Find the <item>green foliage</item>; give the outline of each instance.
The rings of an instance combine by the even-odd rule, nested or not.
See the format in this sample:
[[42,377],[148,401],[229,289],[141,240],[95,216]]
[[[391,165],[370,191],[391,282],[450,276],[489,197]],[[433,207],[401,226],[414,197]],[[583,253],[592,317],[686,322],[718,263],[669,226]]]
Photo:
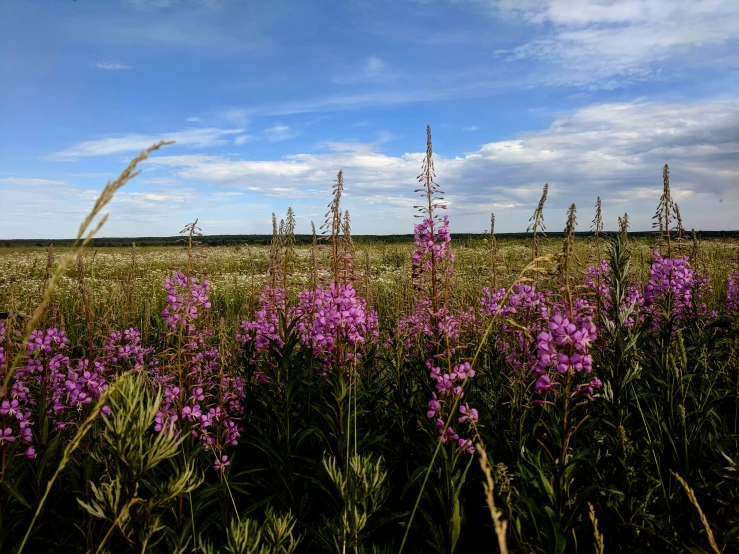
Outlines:
[[92,453],[92,458],[105,467],[105,478],[98,484],[90,483],[90,501],[77,500],[91,516],[110,522],[110,527],[98,549],[102,547],[112,532],[116,529],[131,547],[142,552],[162,538],[159,532],[168,529],[163,518],[165,509],[175,501],[198,488],[203,479],[193,465],[176,466],[176,470],[164,475],[157,471],[164,462],[178,455],[184,437],[178,437],[173,426],[164,432],[156,433],[151,429],[153,420],[159,409],[162,399],[161,391],[155,394],[142,376],[129,375],[117,382],[113,391],[108,397],[111,413],[103,419],[105,430],[98,446]]

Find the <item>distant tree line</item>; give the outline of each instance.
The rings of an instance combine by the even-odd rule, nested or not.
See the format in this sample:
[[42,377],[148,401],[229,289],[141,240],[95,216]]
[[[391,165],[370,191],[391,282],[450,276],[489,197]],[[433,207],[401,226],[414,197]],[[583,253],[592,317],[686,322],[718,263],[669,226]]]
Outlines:
[[[121,247],[130,246],[134,241],[137,246],[175,246],[182,243],[182,237],[176,236],[164,237],[103,237],[93,239],[91,247]],[[202,243],[209,246],[268,245],[272,239],[272,235],[263,234],[255,235],[210,235],[197,238]],[[52,243],[56,246],[63,247],[72,245],[74,239],[2,239],[0,243],[0,247],[16,248],[21,247],[46,247]],[[409,242],[413,240],[413,234],[392,234],[388,235],[354,235],[353,240],[358,243],[398,243]],[[735,238],[739,236],[739,230],[727,231],[696,231],[697,238],[702,239]],[[451,237],[455,240],[478,240],[486,237],[488,233],[453,233]],[[522,239],[526,237],[526,233],[496,233],[496,239]],[[296,235],[294,240],[298,244],[311,244],[313,235]],[[629,232],[629,236],[638,237],[648,237],[654,235],[650,230],[640,232]],[[562,238],[565,234],[561,232],[548,232],[546,236]],[[574,233],[579,237],[587,237],[593,234],[588,231]]]

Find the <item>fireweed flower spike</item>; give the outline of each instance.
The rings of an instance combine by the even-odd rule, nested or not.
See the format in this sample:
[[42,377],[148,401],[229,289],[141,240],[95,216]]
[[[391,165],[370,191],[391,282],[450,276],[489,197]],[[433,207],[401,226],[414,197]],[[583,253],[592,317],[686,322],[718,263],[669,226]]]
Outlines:
[[[298,328],[303,346],[311,348],[315,357],[329,362],[339,342],[353,346],[363,345],[369,339],[379,337],[377,313],[367,309],[367,301],[359,296],[351,283],[341,284],[337,287],[332,282],[326,287],[318,286],[315,291],[304,291],[299,293],[299,302],[295,312],[295,317],[299,318]],[[345,354],[351,359],[353,354],[349,352]]]
[[[244,378],[221,372],[221,355],[218,349],[209,343],[213,332],[203,325],[201,315],[212,306],[209,298],[210,286],[208,281],[176,273],[165,280],[167,308],[161,313],[171,333],[182,329],[184,336],[183,345],[184,373],[186,377],[182,383],[175,382],[176,374],[167,369],[174,361],[169,359],[160,367],[156,367],[150,371],[155,384],[163,386],[164,396],[159,411],[155,417],[155,431],[168,432],[172,427],[198,441],[206,451],[214,451],[217,457],[215,469],[219,470],[229,465],[228,458],[223,452],[226,448],[236,445],[243,429],[241,423],[244,411]],[[129,333],[128,341],[135,341],[136,333]]]
[[739,311],[739,270],[728,277],[727,284],[727,289],[726,308],[728,312],[735,312]]

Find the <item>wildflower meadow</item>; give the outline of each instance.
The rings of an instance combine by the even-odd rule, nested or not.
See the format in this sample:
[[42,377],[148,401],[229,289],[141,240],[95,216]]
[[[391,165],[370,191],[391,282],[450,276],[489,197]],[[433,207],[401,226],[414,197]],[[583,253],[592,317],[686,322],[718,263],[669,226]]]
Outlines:
[[431,130],[427,128],[427,150],[418,178],[416,213],[407,214],[413,243],[351,236],[351,217],[340,201],[352,178],[338,171],[325,217],[307,240],[296,237],[293,209],[281,219],[274,215],[270,246],[204,247],[198,221],[184,226],[180,247],[96,247],[93,238],[104,222],[103,209],[143,161],[167,143],[148,148],[103,190],[72,246],[1,248],[0,257],[0,551],[9,553],[74,552],[270,553],[639,552],[739,552],[739,243],[736,238],[708,240],[689,230],[671,194],[668,165],[654,189],[655,223],[650,236],[633,236],[625,213],[618,229],[604,230],[600,198],[577,198],[567,211],[547,209],[547,184],[522,238],[495,238],[495,215],[485,236],[454,239],[454,210],[448,209],[434,169]]

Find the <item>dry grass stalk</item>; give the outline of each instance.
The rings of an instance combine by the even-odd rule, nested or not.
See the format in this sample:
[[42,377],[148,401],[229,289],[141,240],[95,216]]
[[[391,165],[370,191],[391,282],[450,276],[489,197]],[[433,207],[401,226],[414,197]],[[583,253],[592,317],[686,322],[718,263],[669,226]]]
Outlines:
[[495,506],[494,495],[494,481],[486,452],[482,443],[478,442],[475,447],[480,456],[480,465],[485,476],[486,480],[483,484],[486,500],[494,525],[499,547],[501,554],[508,554],[506,539],[507,521],[502,520],[501,516],[502,512]]
[[658,229],[658,242],[665,242],[667,246],[667,257],[671,259],[672,255],[671,224],[673,221],[677,221],[678,225],[677,229],[678,233],[678,237],[682,235],[682,221],[679,214],[679,210],[671,195],[671,191],[669,177],[669,168],[666,163],[663,169],[663,192],[656,212],[652,219],[658,220],[653,223],[653,228]]
[[675,477],[685,490],[691,502],[697,510],[701,521],[706,531],[711,548],[716,554],[720,554],[721,552],[716,542],[712,531],[706,517],[701,508],[698,502],[694,492],[683,478],[674,471],[670,470],[670,473]]
[[596,246],[597,263],[600,263],[601,257],[600,238],[603,233],[604,227],[602,215],[602,205],[600,197],[598,195],[596,202],[596,212],[591,224],[591,232],[593,232],[595,238]]
[[618,218],[619,230],[623,244],[627,244],[628,240],[629,218],[628,213],[624,213],[624,216]]
[[[419,213],[414,215],[429,222],[429,231],[432,235],[436,235],[437,225],[442,224],[442,219],[434,211],[438,209],[446,209],[443,196],[444,192],[435,181],[436,177],[433,156],[433,145],[431,129],[428,125],[426,129],[427,139],[427,150],[422,163],[421,173],[416,177],[421,186],[413,191],[419,194],[425,201],[425,205],[413,205]],[[431,304],[431,326],[434,331],[432,343],[439,346],[438,327],[438,316],[442,299],[443,291],[440,285],[440,272],[446,270],[441,267],[443,259],[437,257],[436,251],[432,249],[430,253],[429,268],[428,274],[423,274],[423,279],[416,279],[414,285],[416,292],[420,293],[424,290],[421,281],[428,283],[427,297]],[[450,276],[447,271],[446,276]]]
[[270,243],[269,256],[269,269],[270,287],[274,289],[277,285],[277,274],[280,263],[279,258],[281,237],[278,233],[278,228],[277,219],[274,211],[272,214],[272,239]]
[[492,289],[495,290],[496,286],[496,277],[497,255],[498,251],[497,247],[497,243],[494,232],[495,228],[495,214],[491,212],[490,239],[490,255],[491,261],[492,283]]
[[342,226],[341,255],[343,276],[344,283],[359,279],[355,274],[356,264],[356,252],[351,233],[351,218],[348,210],[345,210]]
[[327,206],[328,210],[325,215],[325,219],[324,223],[321,227],[322,233],[321,239],[331,242],[331,253],[333,280],[335,287],[339,287],[339,260],[342,225],[342,212],[340,208],[340,202],[343,189],[343,171],[341,170],[337,173],[337,178],[333,186],[333,196],[332,200]]
[[312,238],[310,253],[310,290],[315,290],[317,286],[318,281],[317,244],[318,238],[316,232],[315,223],[311,220]]
[[604,554],[604,542],[603,535],[599,531],[598,526],[598,522],[595,513],[593,505],[588,502],[589,510],[589,516],[591,521],[593,525],[594,541],[594,550],[595,554]]
[[548,194],[548,183],[545,183],[539,202],[535,211],[529,220],[530,224],[527,228],[526,233],[528,234],[529,230],[533,232],[533,241],[531,251],[531,261],[532,261],[539,256],[538,241],[537,231],[541,232],[542,235],[546,237],[544,232],[546,228],[544,224],[543,210]]

